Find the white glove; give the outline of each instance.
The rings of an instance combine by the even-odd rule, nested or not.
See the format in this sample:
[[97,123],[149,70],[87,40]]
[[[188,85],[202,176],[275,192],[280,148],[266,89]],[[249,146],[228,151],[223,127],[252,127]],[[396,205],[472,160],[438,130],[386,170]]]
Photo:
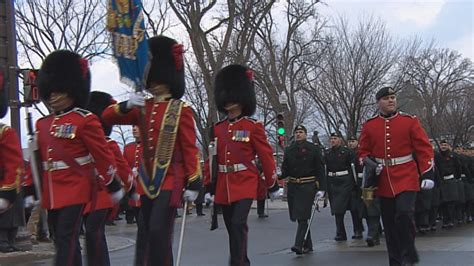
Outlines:
[[117,203],[124,197],[125,193],[123,189],[121,189],[115,192],[111,193],[110,192],[111,199],[114,204]]
[[206,193],[204,197],[205,198],[205,202],[210,204],[214,202],[214,196],[210,196],[212,195],[210,193]]
[[127,109],[131,109],[134,107],[141,107],[145,106],[145,98],[143,94],[139,92],[132,92],[131,94],[130,92],[129,98],[126,104]]
[[5,199],[1,198],[0,199],[0,213],[2,213],[8,210],[10,205],[9,201]]
[[271,192],[270,191],[269,196],[271,200],[272,201],[279,198],[281,195],[280,191],[278,189],[277,191]]
[[139,173],[137,167],[133,167],[132,169],[132,173],[134,177],[138,176]]
[[433,188],[434,186],[434,181],[429,179],[423,179],[421,185],[421,189],[425,190],[429,190]]
[[199,192],[199,191],[190,190],[186,189],[183,196],[183,199],[189,202],[192,202],[196,200],[198,196]]
[[35,206],[38,205],[39,202],[37,201],[35,201],[34,196],[30,195],[30,196],[25,197],[24,202],[24,208],[30,208]]
[[316,194],[316,199],[319,199],[317,200],[324,198],[325,194],[325,191],[318,191]]
[[382,164],[378,164],[375,170],[375,174],[377,175],[381,175],[379,174],[381,173],[383,169],[383,165]]
[[135,201],[139,201],[140,199],[140,195],[139,194],[135,192],[136,193],[132,193],[131,195],[131,199]]

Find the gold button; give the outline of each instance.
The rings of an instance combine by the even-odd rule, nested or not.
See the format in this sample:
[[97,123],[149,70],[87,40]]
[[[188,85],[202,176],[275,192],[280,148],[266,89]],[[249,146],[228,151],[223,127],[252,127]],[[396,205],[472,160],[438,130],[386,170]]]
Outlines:
[[50,135],[54,135],[54,132],[50,132]]
[[154,123],[155,120],[153,119],[149,121],[152,123]]
[[233,130],[228,130],[228,133],[231,133],[232,131]]
[[389,155],[388,153],[387,157],[391,157],[390,153]]
[[391,134],[388,133],[385,135],[389,136]]
[[152,115],[155,115],[157,113],[154,111],[153,110]]
[[385,127],[388,129],[391,127],[387,126]]
[[150,128],[150,130],[148,131],[153,132],[154,130],[154,128]]
[[231,154],[229,151],[227,153],[228,155]]
[[150,136],[149,141],[152,141],[154,139],[151,137]]
[[390,150],[390,147],[387,147],[387,150]]
[[390,142],[390,139],[387,139],[387,142]]
[[230,162],[230,160],[227,160],[227,162]]
[[48,148],[48,152],[50,152],[54,150],[52,148]]

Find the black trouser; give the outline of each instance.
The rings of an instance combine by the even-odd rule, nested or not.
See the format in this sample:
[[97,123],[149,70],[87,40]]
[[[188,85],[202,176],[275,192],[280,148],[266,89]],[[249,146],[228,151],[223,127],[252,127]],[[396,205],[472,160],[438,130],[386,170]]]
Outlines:
[[94,211],[88,214],[84,217],[85,223],[85,229],[86,245],[87,257],[88,265],[95,265],[99,266],[104,265],[110,265],[110,261],[109,256],[107,243],[105,233],[105,224],[107,216],[111,209],[109,208],[107,209],[102,209]]
[[140,207],[129,207],[125,212],[126,219],[127,223],[133,223],[134,219],[137,223],[138,222],[138,218],[140,209]]
[[429,224],[431,227],[436,226],[436,220],[438,216],[438,208],[440,208],[436,205],[431,207],[429,211]]
[[231,205],[221,205],[224,220],[229,237],[230,255],[230,266],[239,266],[250,265],[249,259],[247,255],[248,233],[248,229],[247,220],[248,216],[253,200],[251,199],[244,199],[231,203]]
[[[347,237],[344,223],[344,219],[345,213],[341,213],[339,214],[335,214],[336,226],[336,235],[339,236]],[[353,224],[354,233],[358,232],[362,233],[363,231],[363,227],[362,220],[359,215],[357,211],[351,211],[351,215]]]
[[[172,237],[176,210],[177,209],[169,206],[171,191],[167,190],[162,190],[158,196],[154,199],[150,199],[146,196],[141,197],[142,206],[141,207],[140,213],[143,214],[144,230],[143,234],[146,236],[145,242],[146,244],[144,257],[142,261],[147,265],[152,266],[169,266],[173,265],[172,242]],[[137,238],[140,238],[140,233],[137,233]]]
[[380,231],[380,216],[369,216],[366,218],[368,230],[367,236],[370,237],[375,240],[379,239]]
[[14,246],[16,236],[18,231],[18,227],[13,227],[9,228],[0,228],[0,246],[2,249]]
[[143,212],[139,211],[138,215],[137,224],[137,234],[135,254],[135,264],[136,266],[140,266],[145,265],[145,256],[147,245],[147,235],[145,227],[145,222],[143,216]]
[[455,209],[456,203],[455,201],[451,201],[449,202],[444,202],[443,205],[443,225],[447,225],[453,223],[454,223],[455,215]]
[[429,210],[425,210],[427,211],[421,211],[417,212],[415,216],[416,216],[416,226],[419,228],[426,228],[430,227],[429,218]]
[[410,191],[406,191],[395,196],[395,198],[387,198],[381,197],[381,209],[382,217],[385,233],[386,242],[389,255],[389,261],[390,265],[404,265],[404,263],[417,263],[419,259],[415,246],[414,208],[415,209],[416,192]]
[[466,212],[466,203],[458,202],[455,207],[455,218],[458,222],[459,223],[463,222],[464,217]]
[[49,213],[48,218],[51,222],[52,227],[52,231],[54,231],[54,241],[56,250],[55,265],[62,266],[82,265],[82,261],[79,240],[79,232],[82,221],[83,204],[69,206],[59,209],[50,210]]
[[303,248],[312,249],[313,246],[311,236],[311,232],[309,229],[308,234],[306,241],[304,241],[304,236],[305,238],[306,231],[309,225],[307,220],[297,220],[298,224],[297,231],[295,239],[295,243],[294,246],[296,247]]
[[257,200],[257,214],[260,215],[264,215],[265,213],[265,202],[266,200],[264,199],[262,200]]
[[203,214],[203,203],[195,203],[196,209],[196,214],[201,215],[199,214]]

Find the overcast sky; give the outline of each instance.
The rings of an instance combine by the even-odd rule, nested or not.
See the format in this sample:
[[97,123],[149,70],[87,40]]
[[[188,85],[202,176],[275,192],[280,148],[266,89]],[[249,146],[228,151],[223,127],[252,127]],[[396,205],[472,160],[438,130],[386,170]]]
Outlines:
[[[324,5],[319,5],[319,11],[329,18],[344,15],[352,23],[357,23],[361,18],[371,15],[381,18],[386,23],[388,31],[396,37],[409,39],[417,36],[426,42],[434,40],[438,46],[457,50],[474,61],[474,0],[395,0],[391,1],[381,0],[326,0]],[[108,91],[119,100],[127,99],[127,86],[120,82],[117,68],[113,61],[106,60],[98,60],[91,66],[92,74],[92,90]],[[9,114],[4,119],[0,119],[0,122],[9,124]],[[284,4],[283,0],[279,1],[278,5]],[[26,144],[26,139],[23,139],[22,143]],[[22,132],[26,132],[23,126]]]

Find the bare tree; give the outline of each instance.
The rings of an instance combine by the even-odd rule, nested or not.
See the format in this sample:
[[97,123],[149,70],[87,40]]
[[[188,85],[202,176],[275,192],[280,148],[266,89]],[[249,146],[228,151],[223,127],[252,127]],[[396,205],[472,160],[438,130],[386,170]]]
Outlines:
[[79,1],[69,0],[59,1],[37,0],[21,0],[16,2],[15,14],[16,16],[17,40],[20,45],[20,55],[25,58],[31,67],[37,67],[39,63],[51,52],[58,49],[67,49],[76,52],[82,56],[89,59],[106,54],[110,47],[110,43],[105,25],[106,10],[102,0],[83,0]]
[[[214,0],[206,1],[187,1],[183,0],[175,1],[169,0],[169,4],[177,17],[186,30],[189,35],[192,49],[194,54],[194,59],[201,73],[206,96],[208,103],[207,119],[201,126],[201,131],[209,127],[208,123],[214,122],[218,120],[218,114],[214,102],[214,97],[212,87],[215,73],[222,68],[226,62],[231,62],[243,63],[247,62],[250,55],[249,51],[257,30],[262,20],[268,13],[274,1],[259,1],[255,0],[247,1],[239,1],[227,0],[227,2]],[[208,144],[207,133],[204,136],[204,144]]]
[[[312,66],[306,62],[312,60],[318,60],[324,50],[327,40],[320,35],[325,25],[316,12],[316,7],[319,1],[287,1],[284,5],[283,10],[276,10],[264,18],[258,31],[253,48],[253,55],[250,64],[256,72],[256,82],[262,90],[272,109],[271,117],[280,112],[285,112],[285,125],[288,129],[292,129],[295,122],[302,123],[311,113],[311,103],[304,97],[305,76]],[[286,99],[287,104],[281,104],[280,99]],[[278,23],[274,20],[282,21],[284,15],[284,23]]]
[[147,27],[147,32],[154,36],[160,35],[179,25],[176,23],[172,23],[169,13],[171,11],[170,6],[167,0],[159,0],[157,1],[146,1],[146,3],[143,3],[143,12],[146,19],[145,24]]
[[320,113],[321,125],[327,132],[338,131],[344,132],[348,135],[356,135],[362,122],[374,113],[373,98],[376,90],[387,81],[388,73],[400,56],[401,51],[400,46],[395,43],[387,31],[383,22],[372,17],[360,22],[355,30],[350,27],[346,19],[340,17],[331,34],[331,44],[322,62],[313,68],[314,72],[309,74],[307,78],[307,92],[314,100]]
[[[463,103],[459,95],[470,95],[465,92],[466,88],[471,88],[474,81],[474,67],[471,60],[462,57],[461,53],[448,49],[438,49],[432,45],[405,59],[408,66],[404,71],[408,82],[413,85],[421,100],[422,108],[418,113],[422,121],[430,136],[437,139],[449,135],[459,135],[453,132],[460,129],[449,128],[441,121],[455,121],[445,116],[454,113],[457,120],[462,121],[465,119],[457,116],[464,114],[463,108],[466,103],[469,106],[473,102]],[[464,115],[472,116],[472,113]]]

